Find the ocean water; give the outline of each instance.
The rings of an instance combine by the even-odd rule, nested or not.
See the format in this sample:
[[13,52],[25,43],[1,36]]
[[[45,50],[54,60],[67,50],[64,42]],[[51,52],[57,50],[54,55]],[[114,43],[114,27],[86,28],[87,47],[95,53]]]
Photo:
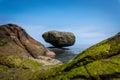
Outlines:
[[56,48],[50,45],[47,45],[45,46],[56,53],[56,56],[54,58],[59,60],[63,62],[68,62],[66,61],[72,60],[79,54],[84,50],[88,48],[89,46],[90,48],[90,45],[80,44],[76,44],[70,47],[58,48]]

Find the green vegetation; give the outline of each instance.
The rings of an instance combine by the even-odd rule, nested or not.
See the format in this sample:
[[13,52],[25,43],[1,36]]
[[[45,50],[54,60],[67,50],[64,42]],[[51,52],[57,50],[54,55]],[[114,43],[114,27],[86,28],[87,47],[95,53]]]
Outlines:
[[[50,66],[43,66],[43,64],[37,62],[31,59],[24,59],[15,54],[9,55],[7,55],[0,53],[0,79],[3,80],[30,80],[28,79],[33,80],[116,80],[116,79],[120,80],[120,61],[120,33],[118,33],[118,34],[97,44],[92,46],[81,53],[72,61],[64,64],[60,66],[56,67],[56,65]],[[20,51],[18,51],[15,53],[20,53]]]
[[104,80],[102,79],[107,80],[105,79],[109,80],[111,79],[113,80],[120,79],[120,61],[119,63],[120,57],[120,33],[118,33],[118,34],[113,37],[112,37],[97,44],[87,49],[81,53],[72,61],[61,66],[43,73],[42,75],[39,75],[39,79],[42,80],[54,80],[52,79],[59,80],[83,80],[81,79],[86,80]]
[[[1,25],[0,28],[0,80],[35,80],[39,77],[36,76],[38,76],[38,72],[44,71],[44,69],[49,69],[48,67],[46,68],[46,66],[39,62],[38,64],[38,61],[40,60],[34,59],[39,57],[37,56],[44,55],[46,52],[46,48],[40,43],[30,37],[25,31],[25,30],[18,26],[19,25],[13,24],[7,24],[5,25]],[[53,66],[49,66],[50,68]]]
[[26,60],[18,57],[16,56],[12,56],[14,55],[5,57],[4,56],[0,58],[0,79],[5,80],[10,80],[8,79],[14,80],[18,79],[19,80],[26,80],[34,78],[33,79],[38,78],[36,77],[38,70],[40,70],[43,64],[41,63],[39,63],[30,59]]
[[6,38],[2,38],[1,40],[0,38],[0,46],[5,46],[3,45],[7,44],[7,39]]

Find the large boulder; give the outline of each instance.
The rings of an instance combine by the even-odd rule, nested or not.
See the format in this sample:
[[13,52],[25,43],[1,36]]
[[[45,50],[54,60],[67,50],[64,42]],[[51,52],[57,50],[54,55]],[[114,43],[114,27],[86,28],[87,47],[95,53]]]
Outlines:
[[38,58],[38,56],[45,55],[47,51],[45,47],[39,42],[38,42],[28,35],[25,31],[25,30],[18,26],[19,25],[13,24],[8,24],[4,25],[1,25],[0,28],[0,53],[6,55],[8,54],[9,55],[13,54],[18,55],[22,57],[29,57]]
[[75,42],[75,37],[73,33],[69,32],[63,32],[52,30],[54,31],[49,31],[44,33],[42,36],[46,42],[50,43],[51,44],[56,47],[61,47],[72,46]]
[[[41,75],[40,73],[39,79],[42,80],[54,80],[52,79],[57,80],[120,80],[120,33],[118,33],[118,34],[97,44],[92,46],[81,53],[72,61],[57,68],[49,71]],[[47,78],[46,76],[47,74]]]

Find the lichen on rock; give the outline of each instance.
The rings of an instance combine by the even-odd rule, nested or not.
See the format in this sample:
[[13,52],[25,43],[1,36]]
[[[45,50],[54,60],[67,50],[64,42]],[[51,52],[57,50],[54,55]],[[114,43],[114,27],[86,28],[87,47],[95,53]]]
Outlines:
[[[53,70],[51,70],[42,74],[43,75],[39,75],[39,79],[48,80],[48,79],[50,80],[54,79],[59,80],[113,80],[120,79],[120,61],[119,63],[120,59],[120,33],[118,33],[118,34],[97,44],[92,46],[89,48],[85,50],[77,56],[74,60],[63,65]],[[51,71],[52,73],[52,74],[50,73]],[[44,76],[47,75],[46,77]]]
[[73,33],[69,32],[64,32],[53,30],[54,31],[49,31],[44,33],[42,36],[46,42],[47,42],[51,44],[56,47],[63,47],[70,46],[74,45],[75,41],[75,35]]

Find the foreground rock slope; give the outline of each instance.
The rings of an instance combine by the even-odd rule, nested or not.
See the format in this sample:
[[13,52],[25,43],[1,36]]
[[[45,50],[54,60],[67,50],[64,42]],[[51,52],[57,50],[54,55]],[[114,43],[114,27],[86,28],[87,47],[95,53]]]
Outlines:
[[46,42],[50,43],[51,44],[56,47],[61,47],[72,46],[75,42],[75,35],[73,33],[69,32],[63,32],[52,30],[54,31],[49,31],[44,33],[42,36]]
[[119,80],[120,78],[120,33],[118,33],[118,34],[97,44],[92,46],[81,53],[72,61],[65,64],[59,67],[48,71],[43,73],[42,75],[39,75],[39,79],[42,80]]

